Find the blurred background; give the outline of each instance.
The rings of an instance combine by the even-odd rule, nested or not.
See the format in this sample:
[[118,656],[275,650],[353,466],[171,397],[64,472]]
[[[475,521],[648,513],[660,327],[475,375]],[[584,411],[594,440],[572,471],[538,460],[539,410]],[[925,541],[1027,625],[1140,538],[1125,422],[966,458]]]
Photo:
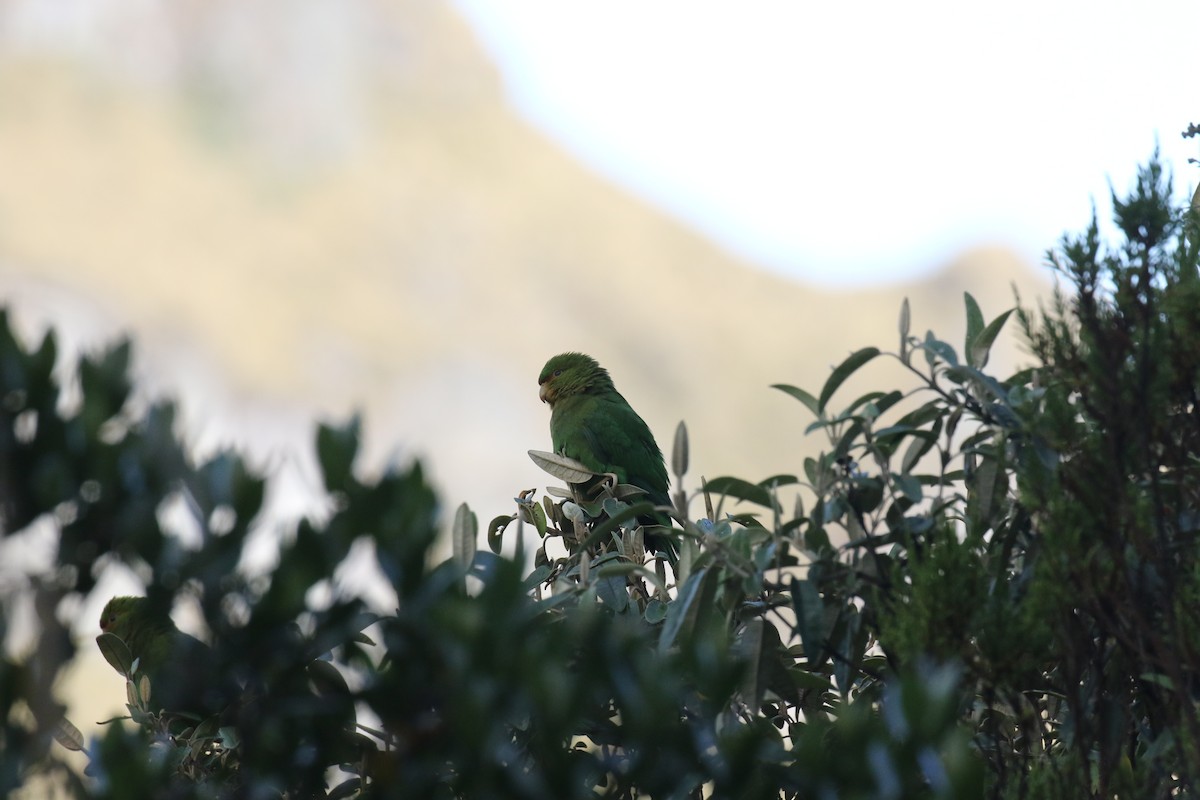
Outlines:
[[[963,340],[963,290],[975,295],[989,320],[1021,299],[1031,305],[1052,285],[1042,257],[1063,232],[1083,228],[1094,208],[1106,219],[1109,182],[1121,191],[1158,144],[1182,191],[1196,181],[1180,131],[1195,119],[1194,64],[1200,5],[1184,2],[1128,4],[1013,2],[997,8],[947,2],[828,4],[785,2],[687,4],[573,0],[358,0],[3,0],[0,4],[0,297],[31,335],[52,323],[70,348],[95,348],[119,335],[133,336],[145,392],[180,397],[187,435],[200,452],[234,443],[275,476],[274,513],[304,514],[320,493],[311,453],[313,421],[364,413],[369,465],[422,458],[448,509],[466,500],[485,521],[510,510],[517,491],[553,482],[528,460],[527,449],[549,449],[548,410],[538,402],[536,376],[549,355],[575,348],[597,357],[667,450],[680,419],[692,433],[691,492],[701,476],[794,474],[821,443],[804,439],[807,411],[768,385],[789,382],[817,391],[833,365],[861,346],[894,347],[901,300],[911,298],[914,333],[932,329],[956,346]],[[1001,376],[1022,361],[1018,338],[1009,331],[990,367]],[[109,671],[105,690],[119,708],[121,679]],[[72,716],[81,727],[99,717],[89,708]]]

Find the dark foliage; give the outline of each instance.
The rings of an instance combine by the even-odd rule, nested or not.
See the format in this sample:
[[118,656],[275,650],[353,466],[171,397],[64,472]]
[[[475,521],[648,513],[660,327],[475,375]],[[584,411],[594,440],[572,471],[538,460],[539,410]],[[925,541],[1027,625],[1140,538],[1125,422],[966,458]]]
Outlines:
[[[1051,263],[1070,287],[1042,311],[1017,313],[1037,366],[1003,379],[986,372],[988,353],[1012,312],[988,320],[967,294],[967,335],[960,351],[932,334],[914,336],[906,303],[895,353],[866,347],[837,366],[818,393],[779,384],[815,418],[807,430],[828,436],[828,451],[801,464],[803,477],[715,478],[669,511],[680,558],[673,572],[645,554],[643,520],[667,521],[667,511],[559,456],[532,454],[549,473],[581,489],[520,498],[515,513],[494,518],[478,551],[476,517],[464,504],[449,525],[453,556],[434,558],[440,508],[417,464],[368,477],[358,466],[359,423],[320,427],[315,444],[331,511],[286,530],[274,567],[251,575],[240,564],[263,507],[265,480],[232,451],[196,464],[176,435],[172,406],[131,401],[127,343],[78,362],[68,403],[61,398],[53,333],[29,348],[0,317],[0,496],[5,536],[48,524],[59,542],[54,568],[0,592],[7,613],[19,597],[33,597],[40,616],[38,647],[0,662],[0,789],[10,790],[40,772],[56,776],[73,795],[101,797],[272,797],[621,798],[1194,797],[1200,776],[1197,705],[1200,495],[1200,277],[1187,215],[1173,208],[1169,181],[1152,161],[1126,198],[1114,198],[1121,245],[1105,247],[1095,224],[1051,253]],[[130,566],[163,609],[183,594],[196,599],[211,633],[212,680],[241,687],[236,700],[206,719],[157,705],[156,691],[120,638],[100,637],[104,655],[129,680],[129,720],[113,722],[88,744],[89,777],[64,771],[57,748],[84,745],[49,688],[75,652],[59,616],[116,561]],[[313,602],[354,548],[365,545],[396,596],[395,609],[371,609],[342,583],[324,604]],[[884,357],[904,365],[915,388],[872,391],[839,408],[831,405],[849,377]],[[164,504],[184,500],[200,537],[188,543],[161,523]],[[677,487],[687,485],[687,435],[681,425],[671,459]]]

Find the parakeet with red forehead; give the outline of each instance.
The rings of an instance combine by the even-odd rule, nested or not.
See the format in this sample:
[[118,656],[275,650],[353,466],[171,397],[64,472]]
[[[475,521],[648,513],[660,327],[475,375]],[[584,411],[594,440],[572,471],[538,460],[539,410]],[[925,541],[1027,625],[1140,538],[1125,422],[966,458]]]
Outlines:
[[[661,506],[670,506],[668,475],[662,453],[646,423],[616,389],[607,371],[589,356],[575,351],[553,356],[544,366],[539,376],[539,398],[551,407],[550,427],[553,451],[580,462],[595,473],[613,473],[619,482],[635,486],[645,491],[647,500]],[[673,563],[676,556],[675,546],[669,536],[651,532],[646,539],[647,548],[664,555]],[[650,520],[651,524],[664,524],[668,522],[664,515],[661,520]]]

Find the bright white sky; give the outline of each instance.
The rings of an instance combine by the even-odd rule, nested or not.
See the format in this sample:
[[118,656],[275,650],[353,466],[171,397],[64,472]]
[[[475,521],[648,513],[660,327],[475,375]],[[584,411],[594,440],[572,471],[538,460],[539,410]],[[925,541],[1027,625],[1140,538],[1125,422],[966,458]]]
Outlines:
[[1004,243],[1036,263],[1064,232],[1087,224],[1093,197],[1103,218],[1108,215],[1108,180],[1122,192],[1158,141],[1180,192],[1200,180],[1200,169],[1185,162],[1200,155],[1200,140],[1179,137],[1188,122],[1200,122],[1200,3],[1195,0],[1009,0],[1001,4],[937,0],[839,2],[651,0],[455,0],[499,64],[512,99],[521,112],[595,169],[700,229],[736,253],[801,279],[836,285],[903,277],[938,267],[972,244]]

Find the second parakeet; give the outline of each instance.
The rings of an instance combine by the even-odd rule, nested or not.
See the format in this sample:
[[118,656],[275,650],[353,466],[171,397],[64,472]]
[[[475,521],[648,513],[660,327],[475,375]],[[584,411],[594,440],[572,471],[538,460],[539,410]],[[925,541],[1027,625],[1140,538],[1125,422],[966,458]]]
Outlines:
[[102,632],[114,634],[124,642],[137,663],[137,673],[149,677],[151,691],[150,704],[153,708],[206,715],[218,712],[236,697],[238,687],[234,681],[213,674],[216,659],[209,646],[179,630],[166,609],[158,607],[147,597],[121,596],[110,599],[101,613],[100,626]]
[[[539,398],[551,407],[550,431],[554,451],[580,462],[593,472],[614,474],[619,482],[633,485],[645,491],[647,499],[657,505],[670,506],[668,475],[662,453],[646,423],[616,389],[607,371],[589,356],[575,351],[553,356],[544,366],[539,376]],[[647,549],[663,554],[673,563],[677,553],[671,538],[661,533],[649,533],[646,538]],[[658,524],[670,524],[664,515]]]

